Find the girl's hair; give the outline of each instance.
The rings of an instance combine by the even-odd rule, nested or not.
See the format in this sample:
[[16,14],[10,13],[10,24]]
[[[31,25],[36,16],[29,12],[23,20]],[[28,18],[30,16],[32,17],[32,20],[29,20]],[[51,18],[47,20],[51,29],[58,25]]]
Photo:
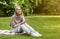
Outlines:
[[21,9],[21,7],[20,6],[16,6],[15,9],[16,10],[17,9]]

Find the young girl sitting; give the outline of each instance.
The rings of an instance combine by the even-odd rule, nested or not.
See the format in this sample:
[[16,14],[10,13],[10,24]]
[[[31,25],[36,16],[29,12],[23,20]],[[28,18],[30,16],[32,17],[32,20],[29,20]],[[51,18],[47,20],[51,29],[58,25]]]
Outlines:
[[16,6],[15,9],[14,15],[12,17],[10,25],[11,25],[11,32],[18,33],[27,33],[29,35],[38,37],[43,35],[40,34],[36,31],[30,26],[27,24],[23,15],[23,13],[20,7],[18,6]]

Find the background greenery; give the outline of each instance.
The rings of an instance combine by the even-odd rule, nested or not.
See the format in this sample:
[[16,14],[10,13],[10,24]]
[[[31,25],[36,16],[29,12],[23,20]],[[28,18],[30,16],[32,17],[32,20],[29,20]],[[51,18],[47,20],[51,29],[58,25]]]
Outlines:
[[60,0],[0,0],[0,16],[11,16],[12,15],[14,11],[14,7],[17,5],[19,5],[22,9],[24,13],[24,15],[27,15],[25,16],[34,14],[47,15],[60,15]]

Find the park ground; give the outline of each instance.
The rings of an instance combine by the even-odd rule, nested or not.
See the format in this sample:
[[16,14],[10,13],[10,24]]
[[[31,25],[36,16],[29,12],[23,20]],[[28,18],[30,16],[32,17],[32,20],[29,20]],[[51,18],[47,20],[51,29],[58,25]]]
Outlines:
[[[40,37],[34,37],[26,35],[0,35],[0,39],[60,39],[60,16],[25,16],[26,22],[37,31],[43,35]],[[9,31],[10,27],[10,24],[9,26],[11,17],[0,17],[0,30],[3,30],[6,29],[4,30],[8,29]]]

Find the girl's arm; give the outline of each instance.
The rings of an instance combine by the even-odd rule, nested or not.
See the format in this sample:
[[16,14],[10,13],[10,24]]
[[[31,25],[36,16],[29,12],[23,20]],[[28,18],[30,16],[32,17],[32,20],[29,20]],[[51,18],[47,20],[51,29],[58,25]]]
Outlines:
[[13,27],[14,27],[16,23],[13,15],[11,18],[10,26]]
[[23,15],[22,17],[22,21],[21,24],[24,24],[25,23],[25,19]]

